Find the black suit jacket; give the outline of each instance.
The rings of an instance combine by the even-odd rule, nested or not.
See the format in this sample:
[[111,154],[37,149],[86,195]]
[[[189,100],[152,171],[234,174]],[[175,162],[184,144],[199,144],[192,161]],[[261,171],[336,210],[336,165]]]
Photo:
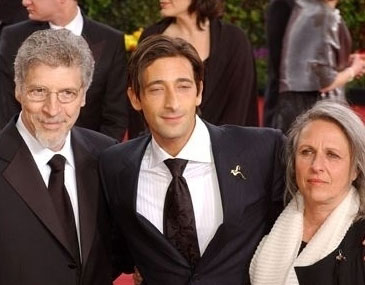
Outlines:
[[[330,254],[321,260],[309,266],[301,267],[295,267],[295,269],[298,279],[300,285],[314,285],[318,284],[323,285],[365,285],[365,264],[364,259],[365,253],[365,249],[362,243],[365,237],[365,220],[355,222],[346,234],[340,245]],[[345,259],[337,259],[340,250]]]
[[[123,137],[128,125],[128,113],[126,91],[126,55],[124,45],[124,37],[122,33],[112,28],[92,20],[84,16],[84,23],[82,35],[87,41],[95,59],[95,69],[92,83],[87,93],[86,104],[82,109],[76,124],[78,126],[94,130],[115,138],[120,141]],[[28,20],[7,27],[3,30],[0,41],[0,129],[8,122],[12,116],[20,111],[20,105],[16,100],[14,94],[15,89],[13,64],[18,50],[24,40],[35,31],[50,28],[48,22],[40,22]]]
[[71,134],[71,142],[74,154],[76,173],[79,213],[82,261],[82,267],[78,267],[70,252],[69,246],[57,218],[56,213],[44,182],[30,152],[15,126],[15,120],[12,120],[3,130],[0,135],[0,266],[0,285],[6,285],[71,285],[75,284],[92,285],[112,285],[109,236],[110,232],[109,221],[105,205],[105,200],[101,191],[97,167],[99,154],[105,148],[115,143],[112,139],[92,131],[75,127]]
[[[282,196],[284,187],[283,176],[283,168],[280,161],[283,137],[280,131],[269,129],[247,128],[235,126],[226,126],[218,127],[207,124],[211,139],[213,153],[222,201],[223,211],[223,221],[197,265],[193,270],[184,258],[152,224],[144,217],[136,212],[136,199],[140,166],[146,147],[150,140],[150,136],[146,136],[132,140],[107,150],[101,157],[101,176],[106,193],[109,206],[118,226],[125,238],[138,268],[147,284],[175,284],[225,285],[249,284],[248,271],[249,262],[259,242],[265,233],[269,231],[283,205]],[[238,164],[247,180],[231,175],[231,170],[235,169]]]
[[28,14],[26,9],[22,4],[22,0],[14,0],[10,1],[6,0],[0,0],[0,33],[1,35],[1,30],[7,25],[13,24],[27,19],[28,18]]

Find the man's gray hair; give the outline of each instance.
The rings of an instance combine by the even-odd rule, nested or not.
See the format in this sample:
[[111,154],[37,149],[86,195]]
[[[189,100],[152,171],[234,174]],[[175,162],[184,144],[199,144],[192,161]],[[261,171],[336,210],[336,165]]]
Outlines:
[[316,103],[313,108],[298,117],[292,126],[288,134],[288,142],[286,150],[286,157],[287,161],[286,172],[286,198],[293,198],[298,190],[295,174],[295,156],[298,145],[298,141],[300,134],[304,127],[314,120],[325,120],[334,123],[340,127],[346,136],[350,145],[351,157],[351,167],[357,171],[358,173],[357,177],[353,184],[357,189],[360,197],[360,207],[357,218],[364,219],[365,217],[365,127],[362,121],[349,106],[339,103],[324,100]]
[[55,30],[48,29],[36,31],[25,40],[19,49],[14,63],[15,77],[15,81],[17,88],[22,88],[29,70],[33,67],[42,64],[52,67],[57,67],[61,66],[66,67],[80,67],[82,78],[82,86],[86,92],[91,83],[94,70],[94,60],[88,44],[81,36],[77,36],[65,29]]

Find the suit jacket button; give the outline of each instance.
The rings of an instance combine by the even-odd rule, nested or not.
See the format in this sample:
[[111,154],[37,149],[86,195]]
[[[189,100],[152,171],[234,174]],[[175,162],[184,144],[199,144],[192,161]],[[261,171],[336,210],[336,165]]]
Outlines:
[[76,269],[77,267],[77,265],[75,264],[68,264],[68,267],[71,269]]
[[196,273],[192,275],[192,281],[199,281],[200,279],[200,278],[199,274]]

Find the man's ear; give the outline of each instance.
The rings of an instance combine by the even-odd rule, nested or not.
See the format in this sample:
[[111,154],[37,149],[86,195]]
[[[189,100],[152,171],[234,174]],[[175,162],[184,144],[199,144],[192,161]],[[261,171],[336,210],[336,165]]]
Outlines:
[[127,93],[132,106],[136,111],[140,111],[142,110],[141,103],[134,90],[130,87],[128,87]]
[[200,87],[199,92],[197,95],[196,102],[196,106],[199,106],[201,104],[202,100],[203,87],[203,83],[201,80],[199,83]]
[[84,107],[86,104],[86,94],[84,91],[82,95],[81,107]]
[[17,101],[21,104],[21,99],[22,93],[21,95],[20,89],[21,88],[17,87],[15,89],[15,97]]

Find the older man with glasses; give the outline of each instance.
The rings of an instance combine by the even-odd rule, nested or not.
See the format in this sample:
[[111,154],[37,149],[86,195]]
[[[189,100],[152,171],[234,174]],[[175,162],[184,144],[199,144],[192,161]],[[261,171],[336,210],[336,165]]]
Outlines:
[[21,113],[9,122],[0,135],[0,239],[0,284],[74,285],[79,284],[112,285],[112,270],[108,247],[110,234],[110,229],[102,195],[100,190],[97,163],[99,153],[117,141],[99,133],[74,126],[81,109],[85,104],[86,92],[91,83],[94,67],[94,61],[87,43],[82,37],[77,36],[66,30],[42,30],[34,33],[24,42],[18,52],[15,62],[15,96],[21,107]]

